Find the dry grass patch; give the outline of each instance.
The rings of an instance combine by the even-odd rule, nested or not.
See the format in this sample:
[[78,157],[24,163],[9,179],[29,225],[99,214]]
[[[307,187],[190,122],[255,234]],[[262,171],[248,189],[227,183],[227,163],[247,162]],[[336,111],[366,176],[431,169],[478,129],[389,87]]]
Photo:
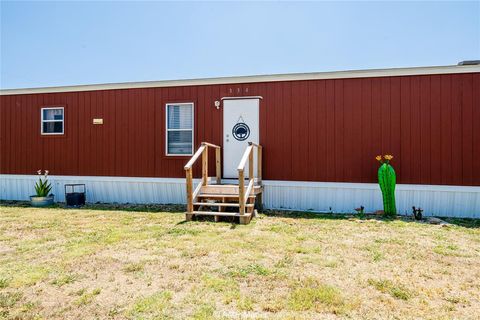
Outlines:
[[80,306],[89,304],[93,301],[96,296],[100,294],[101,291],[102,290],[97,288],[89,292],[85,290],[81,290],[79,293],[80,297],[79,298],[75,300],[75,305]]
[[344,314],[350,307],[342,294],[341,290],[334,286],[319,283],[312,279],[307,280],[296,284],[293,289],[288,300],[288,307],[295,311],[306,311],[313,310],[319,312],[325,312],[325,311],[337,314]]
[[129,319],[157,319],[162,318],[167,316],[166,312],[172,298],[172,293],[168,291],[164,291],[160,292],[157,292],[149,296],[140,298],[136,300],[132,306],[127,310],[126,314]]
[[140,272],[144,270],[144,263],[142,262],[138,262],[136,263],[130,263],[126,265],[123,269],[125,272],[129,273],[133,273]]
[[261,215],[246,226],[204,221],[185,222],[180,208],[163,207],[147,206],[94,206],[79,210],[66,210],[62,208],[39,209],[27,207],[0,205],[0,319],[227,319],[254,318],[258,319],[381,318],[449,318],[468,319],[480,313],[480,230],[477,221],[455,220],[456,225],[447,228],[399,220],[348,219],[344,216],[290,213]]
[[368,283],[373,286],[378,290],[383,293],[387,293],[391,295],[393,297],[399,299],[405,300],[409,300],[412,296],[412,295],[411,291],[407,289],[402,285],[394,284],[392,281],[388,280],[378,280],[370,279],[369,278]]

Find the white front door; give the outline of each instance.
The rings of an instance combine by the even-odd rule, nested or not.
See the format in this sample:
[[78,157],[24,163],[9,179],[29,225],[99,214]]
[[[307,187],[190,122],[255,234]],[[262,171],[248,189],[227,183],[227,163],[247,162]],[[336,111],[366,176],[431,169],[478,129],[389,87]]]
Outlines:
[[[237,167],[248,145],[248,142],[253,142],[259,144],[259,98],[252,98],[250,99],[232,99],[223,101],[223,145],[224,149],[223,162],[223,174],[224,178],[238,178],[238,174]],[[255,165],[254,171],[256,176],[256,148],[254,148],[255,154],[254,161]],[[245,170],[245,175],[248,176],[248,161]]]

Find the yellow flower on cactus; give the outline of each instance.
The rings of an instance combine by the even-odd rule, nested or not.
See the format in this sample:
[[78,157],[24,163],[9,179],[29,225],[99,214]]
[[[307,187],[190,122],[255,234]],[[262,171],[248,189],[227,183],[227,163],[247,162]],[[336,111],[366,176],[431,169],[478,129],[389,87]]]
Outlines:
[[378,161],[381,161],[382,157],[383,156],[379,155],[374,158]]
[[385,155],[384,158],[389,161],[393,159],[393,156],[391,155]]

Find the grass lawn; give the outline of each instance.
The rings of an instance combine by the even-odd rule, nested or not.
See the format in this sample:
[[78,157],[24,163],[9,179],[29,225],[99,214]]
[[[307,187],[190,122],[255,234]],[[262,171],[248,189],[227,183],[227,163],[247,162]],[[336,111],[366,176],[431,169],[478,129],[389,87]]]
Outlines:
[[247,226],[203,221],[186,223],[179,207],[176,212],[149,212],[138,207],[136,212],[93,208],[66,210],[62,208],[39,209],[0,204],[0,319],[240,319],[301,319],[338,318],[403,319],[407,318],[458,319],[478,319],[480,312],[480,222],[455,220],[455,224],[448,227],[403,221],[363,220],[330,215],[270,213],[257,217]]

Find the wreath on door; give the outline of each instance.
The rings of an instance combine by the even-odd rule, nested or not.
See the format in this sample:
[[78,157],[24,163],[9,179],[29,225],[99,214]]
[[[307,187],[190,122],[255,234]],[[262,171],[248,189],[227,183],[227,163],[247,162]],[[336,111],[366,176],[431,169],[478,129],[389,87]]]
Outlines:
[[239,141],[243,141],[247,139],[249,137],[250,133],[250,129],[248,125],[244,122],[242,117],[240,117],[238,122],[235,125],[232,130],[232,134],[235,139]]

